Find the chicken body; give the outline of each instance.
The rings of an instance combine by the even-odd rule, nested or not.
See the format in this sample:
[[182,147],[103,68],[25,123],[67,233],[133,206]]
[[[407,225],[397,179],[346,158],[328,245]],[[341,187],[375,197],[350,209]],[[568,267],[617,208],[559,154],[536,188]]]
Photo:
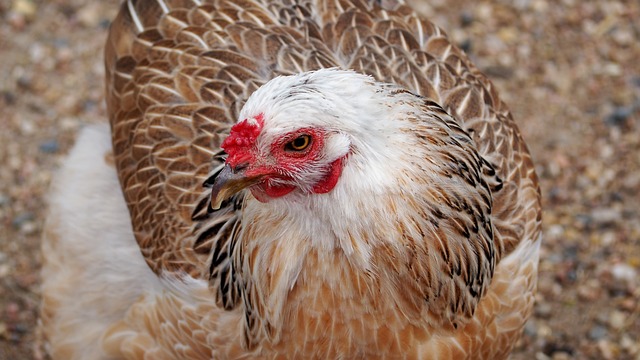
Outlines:
[[175,359],[296,358],[505,359],[516,341],[533,306],[540,237],[540,198],[533,164],[511,116],[491,85],[440,30],[401,4],[385,10],[376,3],[341,1],[303,1],[299,3],[160,1],[126,1],[112,26],[106,50],[107,95],[111,126],[85,130],[54,184],[43,248],[43,328],[53,358]]

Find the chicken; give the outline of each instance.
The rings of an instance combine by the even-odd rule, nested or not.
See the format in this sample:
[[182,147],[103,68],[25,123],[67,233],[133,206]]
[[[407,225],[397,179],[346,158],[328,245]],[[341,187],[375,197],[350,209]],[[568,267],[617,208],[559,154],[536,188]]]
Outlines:
[[346,0],[272,1],[266,0],[127,0],[112,24],[105,51],[107,104],[110,124],[85,128],[54,181],[43,242],[41,329],[53,359],[377,359],[503,359],[509,355],[533,307],[541,231],[540,194],[532,160],[516,125],[493,86],[438,27],[419,17],[406,4]]

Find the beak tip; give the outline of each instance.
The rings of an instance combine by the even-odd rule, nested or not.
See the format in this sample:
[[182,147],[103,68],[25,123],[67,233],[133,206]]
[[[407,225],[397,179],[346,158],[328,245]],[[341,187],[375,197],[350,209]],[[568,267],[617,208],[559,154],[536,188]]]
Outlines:
[[221,200],[217,199],[213,199],[213,197],[212,196],[209,206],[209,212],[213,212],[218,210],[221,208],[222,202]]

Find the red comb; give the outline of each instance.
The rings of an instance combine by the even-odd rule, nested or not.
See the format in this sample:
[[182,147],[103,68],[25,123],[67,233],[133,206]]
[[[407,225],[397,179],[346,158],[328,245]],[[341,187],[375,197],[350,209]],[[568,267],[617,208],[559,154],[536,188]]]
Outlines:
[[221,148],[229,155],[226,162],[231,165],[235,166],[244,161],[248,160],[251,157],[247,151],[255,142],[263,127],[263,114],[259,114],[252,119],[245,119],[230,128],[230,134],[222,143]]

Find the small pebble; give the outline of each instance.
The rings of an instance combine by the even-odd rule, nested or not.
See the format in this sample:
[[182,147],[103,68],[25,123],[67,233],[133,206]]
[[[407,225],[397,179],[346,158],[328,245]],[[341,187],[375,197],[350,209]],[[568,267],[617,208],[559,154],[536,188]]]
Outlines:
[[554,354],[565,353],[570,355],[574,353],[574,349],[569,345],[564,343],[565,342],[549,342],[544,346],[544,350],[543,350],[546,354],[550,355],[553,360],[553,358]]
[[604,65],[601,70],[604,76],[605,75],[615,77],[622,75],[622,71],[623,71],[620,65],[612,62],[609,62]]
[[612,246],[615,242],[617,238],[616,232],[612,231],[608,231],[608,232],[603,233],[600,239],[602,246]]
[[609,325],[612,329],[616,330],[620,330],[621,329],[625,326],[626,320],[628,317],[628,315],[620,311],[615,310],[610,313],[609,320]]
[[25,224],[33,220],[34,218],[34,214],[30,213],[22,213],[15,217],[12,222],[13,227],[18,229],[22,227]]
[[551,358],[542,352],[537,352],[535,355],[535,360],[550,360]]
[[627,121],[633,112],[633,109],[629,107],[616,107],[610,114],[606,116],[604,120],[605,124],[611,126],[615,126],[619,127],[625,125]]
[[524,335],[530,337],[535,337],[537,334],[537,326],[535,320],[531,319],[530,319],[525,323],[524,330]]
[[599,340],[607,336],[608,334],[608,330],[604,327],[599,325],[595,325],[589,330],[588,337],[592,340]]
[[535,308],[535,315],[540,318],[545,319],[546,319],[550,318],[553,309],[551,305],[548,303],[538,303]]
[[622,263],[618,263],[611,265],[606,265],[599,270],[599,279],[603,282],[603,287],[607,289],[612,296],[626,296],[634,292],[638,286],[637,271],[629,265]]
[[636,341],[633,340],[628,334],[624,334],[621,339],[620,342],[620,346],[624,349],[629,353],[633,355],[639,355],[640,357],[640,339],[636,339]]
[[460,25],[463,27],[467,27],[473,23],[474,19],[473,13],[467,10],[463,10],[460,15]]
[[102,18],[102,13],[100,12],[102,7],[98,2],[90,2],[83,7],[77,12],[77,16],[79,21],[83,26],[92,28],[98,26]]
[[27,91],[31,91],[33,87],[33,83],[32,78],[28,75],[26,74],[19,77],[18,78],[16,82],[17,87],[22,90]]
[[31,0],[14,0],[12,6],[11,10],[19,14],[21,14],[28,17],[32,17],[35,15],[36,11],[37,8],[35,3]]
[[638,306],[637,301],[637,300],[632,297],[630,297],[621,301],[619,307],[622,310],[630,312],[635,311]]
[[577,291],[579,299],[586,301],[594,301],[598,299],[602,294],[602,292],[599,286],[579,285]]
[[637,40],[634,35],[630,30],[624,29],[617,29],[613,32],[612,36],[613,40],[619,45],[624,47],[632,44]]
[[537,329],[537,337],[540,338],[547,338],[551,336],[553,332],[553,330],[547,325],[543,323],[539,323]]
[[623,263],[619,263],[612,266],[610,270],[614,280],[632,285],[638,280],[638,274],[635,268],[634,268],[629,265]]
[[610,341],[605,339],[600,339],[602,340],[599,340],[597,345],[599,349],[603,359],[609,360],[612,359],[616,359],[619,352],[618,348],[615,344]]
[[570,354],[562,351],[558,351],[560,352],[554,352],[551,358],[553,360],[568,360],[573,358]]
[[38,228],[35,222],[31,221],[27,221],[21,225],[20,230],[21,233],[27,235],[31,235],[36,233],[38,229]]
[[622,220],[622,216],[621,212],[617,209],[613,208],[594,208],[591,213],[591,218],[597,226],[603,227],[606,226],[610,226],[621,221]]
[[29,330],[27,326],[22,322],[18,322],[20,323],[15,324],[13,328],[14,331],[19,334],[22,335],[26,334]]
[[472,43],[471,39],[467,38],[458,44],[459,48],[469,54],[470,53],[471,53],[473,49],[472,47]]
[[36,63],[38,63],[44,60],[49,54],[48,50],[42,43],[38,42],[29,45],[28,51],[31,62]]
[[58,152],[59,148],[58,140],[52,139],[44,142],[40,144],[39,149],[41,152],[45,153],[50,154]]
[[7,105],[15,105],[17,98],[16,94],[13,92],[6,90],[4,90],[0,91],[2,98]]
[[561,238],[564,233],[564,228],[562,225],[556,224],[551,224],[547,229],[546,237]]
[[0,279],[2,279],[6,277],[11,273],[12,267],[11,265],[7,263],[2,263],[4,264],[0,264]]
[[98,25],[100,29],[105,30],[109,29],[111,22],[110,20],[105,18],[105,19],[100,20],[99,24]]

